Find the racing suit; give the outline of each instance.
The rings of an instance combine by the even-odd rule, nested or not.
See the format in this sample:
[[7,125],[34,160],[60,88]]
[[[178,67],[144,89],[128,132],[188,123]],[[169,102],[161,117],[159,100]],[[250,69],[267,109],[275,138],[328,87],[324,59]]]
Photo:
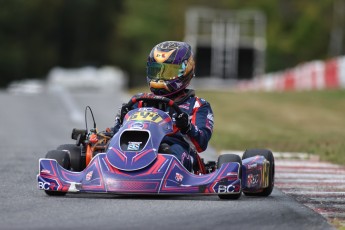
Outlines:
[[[187,89],[182,93],[184,94],[173,101],[181,108],[182,112],[188,113],[191,123],[190,127],[185,135],[180,132],[176,132],[172,135],[165,136],[161,142],[169,145],[169,152],[177,157],[185,167],[187,170],[191,171],[193,164],[193,157],[196,152],[201,152],[205,151],[207,147],[213,131],[213,127],[214,123],[213,118],[213,113],[210,104],[205,100],[196,96],[194,90]],[[113,128],[113,132],[116,133],[121,125],[121,124],[117,118],[115,124]],[[173,117],[173,123],[175,120]]]

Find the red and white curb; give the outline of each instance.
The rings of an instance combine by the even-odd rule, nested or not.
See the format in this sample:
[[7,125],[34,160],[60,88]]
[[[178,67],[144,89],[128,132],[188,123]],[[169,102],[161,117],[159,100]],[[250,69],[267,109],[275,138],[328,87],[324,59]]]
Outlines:
[[345,88],[345,55],[328,60],[322,61],[317,60],[301,64],[296,67],[273,73],[269,73],[259,76],[255,76],[252,80],[239,82],[234,88],[241,91],[285,91],[308,90],[334,89]]
[[279,154],[275,154],[275,167],[276,171],[275,176],[275,186],[283,192],[293,197],[298,201],[325,217],[330,222],[341,226],[345,226],[345,167],[325,162],[321,162],[316,159],[311,158],[306,155],[302,157],[298,154],[292,154],[290,158],[285,158]]

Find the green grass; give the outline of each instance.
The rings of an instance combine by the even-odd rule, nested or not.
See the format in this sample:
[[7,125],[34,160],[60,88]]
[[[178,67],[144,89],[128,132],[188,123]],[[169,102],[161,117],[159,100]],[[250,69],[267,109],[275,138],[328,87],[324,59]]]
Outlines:
[[247,93],[198,91],[198,95],[206,99],[211,103],[215,116],[215,129],[210,144],[218,150],[224,149],[243,150],[250,148],[267,148],[273,151],[305,152],[320,155],[321,159],[337,163],[345,164],[345,90],[337,91],[288,92],[282,93],[278,92],[272,93],[255,92]]
[[[243,150],[251,148],[267,148],[273,151],[286,152],[305,152],[319,155],[321,159],[345,165],[345,90],[298,92],[272,92],[268,93],[262,92],[238,92],[202,91],[198,90],[197,95],[204,98],[211,103],[215,118],[215,126],[213,135],[210,144],[218,150],[230,149],[233,150]],[[145,88],[131,90],[130,93],[134,94],[143,91],[147,91]]]

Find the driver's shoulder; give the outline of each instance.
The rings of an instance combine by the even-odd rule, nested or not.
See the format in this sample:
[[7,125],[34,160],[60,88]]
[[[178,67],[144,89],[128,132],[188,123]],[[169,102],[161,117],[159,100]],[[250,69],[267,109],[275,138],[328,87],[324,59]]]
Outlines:
[[195,99],[194,108],[195,106],[199,107],[210,106],[210,104],[206,99],[196,96],[195,95]]
[[210,110],[210,104],[204,99],[194,95],[190,97],[183,102],[179,104],[179,106],[182,110],[187,111],[189,111],[189,113],[193,113],[193,112],[206,109],[206,110]]

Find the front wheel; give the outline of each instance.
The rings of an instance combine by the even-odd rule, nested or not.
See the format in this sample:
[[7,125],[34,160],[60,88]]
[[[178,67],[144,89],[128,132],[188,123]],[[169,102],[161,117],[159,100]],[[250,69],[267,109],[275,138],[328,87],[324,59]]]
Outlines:
[[[58,150],[51,150],[53,151],[48,151],[45,158],[51,159],[55,159],[59,165],[63,167],[65,169],[70,170],[71,164],[69,155],[66,151]],[[67,193],[65,192],[44,190],[47,195],[52,196],[63,196]]]
[[262,191],[257,193],[253,193],[243,192],[246,196],[269,196],[272,192],[274,187],[274,183],[275,167],[274,158],[273,154],[270,150],[264,149],[249,149],[251,150],[246,150],[244,154],[243,155],[242,160],[252,157],[257,156],[261,156],[265,157],[265,159],[269,161],[270,164],[269,169],[269,183],[268,187],[263,189]]
[[[242,161],[240,157],[238,155],[234,154],[223,154],[218,157],[217,165],[217,169],[219,169],[220,168],[222,164],[232,162],[239,163],[239,172],[238,176],[240,180],[242,177]],[[241,192],[242,194],[241,190],[240,193],[236,194],[230,194],[232,193],[226,194],[218,194],[219,198],[222,199],[229,199],[233,200],[238,199],[241,197]],[[242,191],[242,188],[241,189]]]
[[68,152],[70,158],[71,166],[71,170],[79,172],[85,169],[86,166],[84,165],[86,164],[85,157],[82,157],[81,154],[81,147],[74,144],[64,144],[57,147],[57,150],[61,150],[67,152]]

